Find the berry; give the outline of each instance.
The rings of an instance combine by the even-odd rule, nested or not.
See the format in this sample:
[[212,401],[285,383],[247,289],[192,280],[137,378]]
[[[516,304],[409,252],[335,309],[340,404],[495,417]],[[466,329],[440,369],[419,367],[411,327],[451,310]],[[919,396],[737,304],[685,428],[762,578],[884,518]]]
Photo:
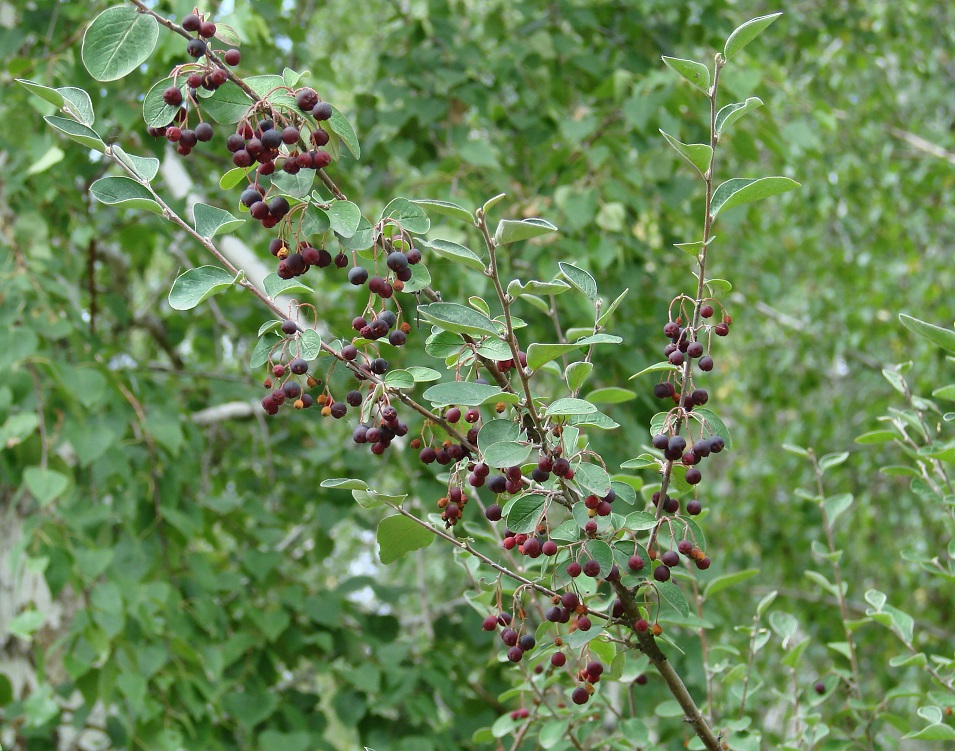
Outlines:
[[186,51],[188,55],[194,58],[199,58],[206,54],[207,50],[207,43],[201,39],[196,38],[189,41],[186,48]]
[[678,350],[671,353],[668,357],[668,361],[673,365],[678,366],[682,366],[685,359],[683,353]]
[[668,550],[661,555],[661,560],[664,565],[671,568],[679,565],[679,554],[672,550]]
[[497,616],[493,615],[488,615],[482,623],[482,629],[486,631],[491,631],[496,630],[498,623]]
[[672,397],[675,393],[675,388],[673,384],[669,382],[662,382],[654,385],[653,393],[656,398],[662,399]]
[[696,561],[696,565],[699,570],[705,570],[709,568],[711,564],[711,560],[705,556],[700,559]]
[[695,485],[699,483],[702,479],[702,475],[700,471],[694,467],[687,470],[685,479],[687,483],[691,485]]
[[518,643],[519,647],[525,652],[531,651],[536,645],[535,637],[529,634],[524,634],[526,635],[521,636]]
[[698,363],[700,370],[707,372],[712,371],[714,364],[713,358],[707,355],[701,358]]
[[452,407],[446,411],[444,416],[447,421],[452,424],[457,423],[461,418],[462,414],[460,409],[456,407]]
[[551,657],[551,664],[555,667],[563,667],[566,663],[566,655],[561,652],[555,652]]
[[332,115],[332,107],[326,102],[319,102],[311,107],[312,115],[317,121],[324,121],[330,119]]
[[224,57],[225,62],[229,65],[234,67],[234,66],[238,65],[241,59],[241,52],[237,49],[230,49],[225,52]]
[[689,515],[695,516],[700,514],[702,510],[702,505],[700,501],[696,500],[690,500],[686,505],[686,510]]
[[656,449],[660,450],[664,450],[668,448],[669,442],[669,437],[664,434],[659,434],[654,436],[652,440],[652,444]]
[[289,319],[284,321],[281,326],[283,333],[290,335],[295,334],[297,330],[297,325],[294,321]]
[[341,351],[342,358],[347,361],[354,361],[356,358],[358,353],[357,348],[352,345],[345,345]]
[[671,321],[664,325],[663,332],[665,336],[672,339],[677,337],[680,333],[680,325],[673,321]]
[[205,21],[201,23],[198,32],[201,37],[208,38],[215,36],[216,30],[215,24],[209,21]]
[[319,100],[317,93],[312,88],[304,88],[296,93],[296,103],[301,110],[306,112],[312,110],[317,104]]
[[397,272],[402,269],[407,268],[408,264],[407,258],[403,252],[399,251],[393,251],[387,256],[386,264],[390,270]]
[[176,86],[171,86],[164,90],[162,97],[165,103],[170,106],[179,106],[183,100],[183,96],[181,90]]
[[648,678],[646,674],[639,674],[635,680],[638,685],[646,685],[648,682]]
[[253,160],[248,151],[243,148],[234,152],[232,160],[234,165],[241,168],[245,168],[251,166]]
[[586,665],[585,672],[592,676],[598,677],[603,674],[604,668],[603,664],[598,661],[591,661]]
[[207,122],[200,122],[195,129],[195,133],[199,142],[207,142],[211,141],[214,135],[214,130],[212,125]]
[[669,439],[668,445],[668,449],[673,452],[681,456],[686,447],[686,440],[681,436],[674,436]]
[[430,447],[424,447],[420,452],[419,457],[420,461],[426,464],[430,464],[434,462],[436,458],[436,453],[434,449]]
[[669,568],[665,565],[661,565],[654,569],[653,574],[655,580],[659,582],[664,582],[668,581],[671,577],[671,573]]
[[400,330],[392,331],[389,337],[389,343],[395,347],[402,346],[407,342],[406,334]]
[[701,357],[704,351],[703,346],[700,342],[693,342],[688,345],[686,354],[692,358],[697,358]]
[[546,540],[541,547],[542,553],[547,556],[551,556],[555,555],[558,551],[558,547],[556,543],[552,540]]
[[531,538],[526,541],[522,547],[522,552],[527,556],[533,558],[538,558],[541,552],[540,547],[540,542],[535,538]]
[[573,702],[578,705],[586,704],[589,700],[590,696],[589,692],[584,687],[576,687],[572,693],[571,697]]
[[512,662],[520,662],[523,656],[524,652],[519,646],[513,646],[508,650],[507,655],[507,659]]
[[725,444],[722,438],[718,436],[712,436],[709,440],[709,445],[711,453],[720,453],[725,446]]
[[190,13],[183,18],[182,22],[182,26],[186,31],[195,32],[199,30],[202,20],[200,16],[192,13]]
[[637,555],[634,555],[629,558],[628,563],[628,568],[633,571],[637,571],[641,570],[644,566],[644,562],[641,556]]
[[561,603],[563,607],[569,610],[573,610],[577,608],[580,603],[577,593],[570,591],[572,592],[565,592],[561,597]]
[[322,147],[326,145],[330,139],[328,132],[321,128],[318,128],[311,133],[311,142],[317,147]]
[[517,644],[519,637],[518,632],[511,628],[505,628],[501,633],[501,639],[506,645],[512,647]]
[[304,359],[299,357],[292,360],[289,367],[290,367],[291,372],[297,375],[304,375],[308,369],[308,363]]
[[634,625],[634,629],[638,632],[643,633],[649,630],[649,623],[645,619],[641,618],[636,621]]
[[552,472],[559,477],[567,477],[567,475],[570,470],[570,464],[568,460],[562,457],[560,457],[554,461]]
[[712,305],[707,304],[700,307],[700,313],[701,317],[705,318],[709,318],[713,316],[714,310]]
[[826,688],[824,682],[818,681],[814,684],[813,689],[817,694],[821,695],[825,693]]
[[[568,576],[575,578],[582,573],[582,567],[578,562],[574,561],[569,563],[568,564],[566,569]],[[564,607],[567,607],[566,603]]]
[[729,331],[729,326],[725,322],[717,324],[714,328],[714,332],[719,336],[724,337],[728,335]]
[[230,152],[234,153],[245,147],[246,143],[245,139],[240,134],[233,134],[228,137],[226,144],[227,147]]
[[261,140],[263,147],[270,150],[278,149],[283,142],[282,133],[272,128],[266,130],[262,133]]
[[578,630],[583,631],[589,631],[592,626],[591,620],[586,616],[579,616],[577,620],[577,626]]
[[593,559],[586,561],[583,567],[583,573],[587,576],[593,578],[597,577],[600,572],[600,563]]

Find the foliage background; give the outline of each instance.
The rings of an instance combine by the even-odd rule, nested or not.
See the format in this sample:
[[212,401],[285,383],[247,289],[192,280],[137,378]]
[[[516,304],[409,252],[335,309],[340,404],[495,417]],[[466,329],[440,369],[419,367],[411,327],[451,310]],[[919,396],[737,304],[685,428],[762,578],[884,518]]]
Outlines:
[[[438,544],[387,570],[378,566],[372,533],[378,518],[318,486],[322,478],[362,472],[368,455],[349,450],[348,431],[305,413],[265,421],[257,413],[204,425],[200,416],[211,406],[254,400],[260,375],[245,368],[262,313],[234,294],[183,316],[163,304],[170,282],[184,265],[205,262],[196,246],[154,218],[91,204],[85,189],[105,166],[43,126],[44,109],[12,78],[83,87],[92,93],[99,128],[131,151],[164,157],[163,146],[146,137],[134,92],[144,92],[182,57],[181,40],[165,33],[147,69],[115,84],[95,84],[78,61],[82,25],[108,3],[87,3],[0,2],[0,112],[0,514],[0,714],[5,742],[43,750],[79,732],[82,742],[174,750],[184,740],[195,748],[480,748],[472,734],[515,703],[497,699],[512,679],[462,594],[468,582]],[[955,148],[952,144],[953,11],[946,3],[828,2],[798,1],[724,76],[728,97],[761,96],[766,106],[741,122],[721,153],[724,174],[788,174],[803,183],[802,190],[727,216],[711,262],[716,274],[732,280],[733,333],[718,359],[716,401],[739,447],[720,464],[706,522],[714,575],[758,566],[760,576],[706,604],[716,642],[745,650],[746,637],[734,632],[770,589],[813,639],[798,677],[807,686],[845,661],[825,644],[842,638],[838,610],[803,576],[821,533],[816,509],[793,493],[813,483],[807,463],[781,449],[784,442],[852,455],[830,478],[832,492],[853,492],[857,503],[838,529],[850,599],[862,614],[862,591],[875,586],[927,627],[919,635],[938,652],[952,651],[952,585],[897,557],[901,547],[942,555],[951,536],[938,508],[877,468],[902,462],[892,447],[858,447],[852,441],[901,400],[879,370],[909,359],[914,393],[926,395],[952,371],[939,352],[897,324],[899,311],[947,326],[955,315],[950,289]],[[687,142],[704,138],[699,98],[659,63],[661,53],[706,60],[736,24],[776,6],[725,2],[439,2],[283,2],[238,2],[221,8],[245,40],[242,70],[310,69],[316,89],[353,120],[363,143],[362,161],[335,166],[343,190],[372,216],[394,195],[443,198],[471,207],[502,191],[511,216],[544,216],[562,228],[557,241],[517,249],[507,264],[522,278],[551,274],[558,260],[572,260],[595,273],[606,296],[632,288],[616,330],[628,342],[624,354],[599,363],[599,385],[615,385],[657,358],[668,299],[691,284],[688,260],[671,243],[694,239],[702,204],[697,186],[659,136],[658,127]],[[890,634],[871,625],[858,630],[866,695],[924,685],[916,668],[889,668],[885,658],[901,650]],[[223,207],[231,205],[215,183],[228,162],[222,149],[199,149],[169,181],[182,209],[186,187]],[[634,456],[655,406],[645,397],[614,408],[627,438],[601,446],[610,465]],[[381,476],[430,505],[440,488],[410,455],[395,451],[383,461]],[[771,739],[784,727],[786,677],[769,669],[753,710]],[[24,469],[43,465],[64,474],[69,484],[46,505],[25,490]],[[332,324],[350,320],[355,302],[330,283],[315,302]],[[481,293],[479,277],[465,281],[436,261],[431,270],[446,299]],[[680,665],[697,695],[702,689],[698,650],[688,632]],[[267,239],[251,228],[241,239],[263,256]],[[671,720],[659,743],[679,744],[679,723]],[[156,8],[180,17],[192,4],[158,2]],[[780,657],[775,642],[756,659],[760,669]],[[890,709],[911,717],[913,701],[902,697]],[[652,682],[641,690],[659,701],[666,692]],[[43,622],[14,618],[37,607]]]

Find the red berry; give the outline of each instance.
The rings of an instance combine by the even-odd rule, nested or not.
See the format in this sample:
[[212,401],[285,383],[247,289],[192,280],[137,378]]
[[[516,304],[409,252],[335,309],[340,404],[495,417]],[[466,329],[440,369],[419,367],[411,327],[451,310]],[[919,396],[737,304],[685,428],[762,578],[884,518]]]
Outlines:
[[223,56],[226,63],[231,66],[235,66],[239,64],[241,57],[241,52],[237,49],[228,49]]

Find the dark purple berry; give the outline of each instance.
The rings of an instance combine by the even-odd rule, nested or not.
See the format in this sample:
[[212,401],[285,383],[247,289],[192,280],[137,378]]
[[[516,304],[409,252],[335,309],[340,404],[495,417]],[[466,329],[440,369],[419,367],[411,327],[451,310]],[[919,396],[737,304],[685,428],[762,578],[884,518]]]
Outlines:
[[207,43],[201,39],[196,38],[190,40],[187,45],[186,50],[188,55],[194,58],[199,58],[206,54],[207,50]]
[[234,67],[240,63],[241,58],[241,54],[239,50],[234,48],[226,51],[223,57],[224,61],[229,65]]
[[665,582],[669,580],[671,576],[670,568],[665,565],[661,565],[654,569],[653,574],[655,580],[659,582]]
[[664,565],[671,568],[679,565],[679,554],[672,550],[668,550],[661,555],[661,560]]
[[686,510],[689,515],[695,516],[700,514],[702,510],[702,505],[700,501],[696,500],[692,500],[686,503]]
[[318,121],[324,121],[330,119],[333,113],[330,105],[326,102],[319,102],[311,107],[312,116]]
[[189,32],[195,32],[199,30],[202,20],[200,16],[192,13],[190,13],[183,18],[182,23],[182,28]]

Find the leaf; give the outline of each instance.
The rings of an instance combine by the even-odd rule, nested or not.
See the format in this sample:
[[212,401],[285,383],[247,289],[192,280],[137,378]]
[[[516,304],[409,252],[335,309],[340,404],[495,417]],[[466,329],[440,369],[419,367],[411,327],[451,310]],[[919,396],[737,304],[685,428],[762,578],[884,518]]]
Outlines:
[[310,194],[316,174],[314,170],[301,170],[294,175],[289,174],[283,171],[274,173],[272,177],[272,185],[282,193],[293,198],[303,200]]
[[227,233],[239,228],[245,223],[245,219],[236,217],[227,211],[198,202],[194,207],[195,225],[196,232],[204,238],[211,238],[218,234]]
[[36,467],[27,467],[23,474],[24,485],[37,501],[40,506],[45,506],[65,492],[69,486],[69,478],[60,472],[46,468]]
[[26,174],[31,176],[42,173],[61,161],[65,157],[65,153],[58,146],[53,145],[37,160],[27,168]]
[[149,210],[162,215],[163,211],[159,204],[155,201],[147,188],[131,178],[122,176],[111,176],[98,179],[90,187],[90,192],[94,198],[104,204]]
[[824,501],[825,510],[830,524],[834,525],[836,521],[851,505],[853,501],[853,494],[849,493],[846,493],[828,498]]
[[304,330],[299,336],[298,340],[299,350],[299,356],[308,361],[313,361],[318,357],[321,351],[321,335],[315,330],[310,328]]
[[116,80],[125,76],[138,68],[150,55],[157,44],[159,33],[159,22],[151,15],[139,12],[131,6],[122,5],[107,9],[97,16],[84,34],[81,55],[85,67],[93,78],[102,82]]
[[392,200],[381,213],[380,219],[390,218],[396,220],[404,230],[413,234],[425,234],[430,228],[430,222],[424,210],[408,199],[399,197]]
[[444,201],[432,199],[413,199],[413,203],[424,207],[432,214],[436,214],[451,217],[471,224],[475,224],[475,219],[471,212],[456,204]]
[[527,366],[533,370],[537,370],[545,364],[567,353],[580,350],[582,346],[574,344],[543,344],[533,343],[528,346],[527,353]]
[[253,102],[247,93],[232,81],[227,81],[208,97],[201,99],[202,112],[205,116],[222,125],[236,123],[246,116]]
[[508,294],[515,298],[531,295],[552,295],[561,294],[571,289],[569,285],[561,281],[556,280],[549,282],[543,282],[536,280],[530,280],[525,283],[516,278],[509,282],[506,290]]
[[430,286],[432,279],[428,268],[422,263],[410,266],[412,277],[404,283],[403,291],[406,293],[413,293],[418,292]]
[[360,146],[357,134],[348,120],[338,109],[329,104],[332,110],[331,118],[327,122],[327,128],[339,136],[346,147],[355,159],[360,159]]
[[710,87],[710,72],[707,66],[695,61],[671,57],[663,56],[662,59],[667,66],[679,74],[703,92],[707,94]]
[[672,581],[654,582],[655,587],[662,599],[681,615],[685,619],[689,616],[689,605],[685,596],[678,586]]
[[230,190],[246,180],[247,177],[256,167],[242,168],[235,167],[222,175],[219,181],[219,187],[223,190]]
[[704,284],[708,287],[710,294],[714,297],[720,297],[729,293],[732,289],[732,284],[726,280],[722,279],[705,279]]
[[423,396],[436,407],[455,405],[462,406],[478,406],[487,401],[498,398],[503,392],[499,386],[462,381],[435,384],[424,392]]
[[635,374],[629,377],[628,380],[633,380],[647,374],[657,372],[678,372],[680,368],[666,361],[660,362],[647,367]]
[[863,445],[880,444],[892,441],[896,438],[896,434],[892,431],[886,430],[878,430],[865,433],[856,438],[855,442]]
[[919,730],[911,732],[903,736],[903,738],[926,741],[935,740],[955,740],[955,728],[944,724],[933,724]]
[[504,468],[522,465],[530,454],[531,448],[528,444],[515,441],[499,441],[488,446],[482,450],[482,460],[493,468]]
[[441,376],[439,372],[429,368],[420,366],[409,366],[406,370],[411,374],[415,382],[427,382],[440,380]]
[[81,124],[88,126],[92,126],[95,120],[92,104],[89,94],[83,89],[71,87],[50,88],[36,82],[24,79],[15,80],[36,96],[52,104]]
[[387,372],[383,380],[386,386],[396,389],[409,389],[414,387],[415,380],[411,373],[407,370],[401,369],[395,369]]
[[194,308],[209,297],[222,292],[232,286],[235,280],[231,274],[225,270],[214,266],[204,266],[188,270],[179,276],[173,284],[168,296],[169,305],[175,310],[188,310]]
[[501,220],[498,224],[494,237],[496,245],[501,246],[558,231],[557,227],[548,221],[538,218],[531,218],[522,220]]
[[615,404],[633,400],[637,395],[635,392],[625,389],[617,387],[608,387],[595,390],[589,393],[585,398],[593,404]]
[[326,488],[348,490],[366,490],[368,487],[364,481],[354,478],[329,478],[320,483],[321,487]]
[[614,300],[601,314],[597,321],[598,325],[604,327],[629,292],[629,288],[625,288]]
[[778,18],[783,14],[780,12],[758,17],[746,22],[735,29],[728,38],[724,47],[724,57],[727,61],[761,33]]
[[486,216],[489,211],[501,201],[506,197],[507,193],[500,193],[490,199],[486,201],[482,208],[482,213]]
[[564,377],[570,390],[575,391],[579,390],[592,372],[594,367],[592,362],[575,362],[569,364],[565,370]]
[[607,496],[611,489],[611,482],[609,474],[599,465],[582,462],[576,467],[574,480],[582,487],[591,492],[601,497]]
[[343,237],[348,238],[353,237],[358,228],[361,220],[361,212],[359,207],[354,203],[347,201],[333,201],[326,211],[330,222],[331,229],[337,234]]
[[50,126],[66,135],[73,140],[87,147],[95,150],[101,153],[105,153],[106,148],[105,144],[97,133],[87,126],[70,119],[54,116],[45,116],[44,119]]
[[286,295],[313,294],[315,290],[296,279],[282,280],[276,273],[272,272],[263,279],[263,286],[268,296],[274,300],[279,296]]
[[32,634],[36,632],[43,625],[45,618],[43,613],[35,609],[30,609],[20,613],[6,624],[6,631],[15,636],[28,641],[32,638]]
[[932,390],[932,397],[939,399],[943,399],[949,401],[955,401],[955,385],[949,385]]
[[[228,47],[239,47],[243,41],[234,27],[220,21],[216,21],[216,31],[215,38],[221,41]],[[290,69],[286,68],[284,73],[288,73]],[[295,86],[292,82],[289,86]]]
[[160,165],[159,160],[153,157],[142,157],[126,153],[119,145],[114,144],[110,147],[110,151],[115,158],[131,170],[144,181],[148,182],[154,179],[158,172]]
[[716,594],[737,584],[750,579],[759,574],[761,570],[754,568],[741,571],[722,575],[714,578],[707,583],[704,592],[704,598],[708,598]]
[[597,301],[597,285],[594,277],[587,272],[571,264],[563,262],[559,262],[558,266],[561,274],[568,280],[572,286],[592,301]]
[[900,314],[899,317],[900,322],[912,331],[927,339],[934,344],[950,352],[955,353],[955,330],[942,328],[925,322],[905,314]]
[[546,410],[546,415],[550,417],[564,415],[583,415],[596,412],[597,408],[590,403],[582,399],[574,398],[560,398],[551,403]]
[[428,546],[434,541],[435,535],[431,532],[414,521],[402,515],[395,515],[384,518],[379,524],[377,531],[377,540],[379,547],[379,557],[382,564],[387,565],[394,562],[408,553]]
[[845,462],[849,456],[849,452],[826,454],[819,459],[819,467],[822,472],[839,465]]
[[712,158],[712,148],[706,144],[685,144],[674,138],[661,129],[660,132],[670,145],[699,171],[701,175],[705,174],[709,168]]
[[169,88],[176,87],[185,95],[186,85],[185,78],[181,76],[177,79],[170,77],[161,80],[154,84],[146,94],[143,101],[143,116],[145,124],[152,127],[161,127],[169,125],[173,120],[180,109],[180,105],[171,106],[164,101],[164,92]]
[[470,268],[480,271],[485,270],[485,263],[479,256],[468,248],[455,242],[439,239],[424,241],[422,244],[431,249],[439,256],[452,261],[458,262]]
[[722,438],[726,449],[732,449],[732,439],[729,430],[723,422],[715,413],[708,409],[702,408],[695,408],[689,415],[699,420],[702,419],[704,425],[713,434]]
[[763,106],[762,100],[757,97],[749,97],[743,102],[731,103],[721,108],[717,113],[715,120],[715,130],[717,138],[720,138],[725,128],[751,111]]
[[507,527],[516,534],[527,534],[535,531],[541,518],[546,501],[546,496],[538,493],[530,493],[517,498],[508,510],[506,517]]
[[731,178],[720,185],[714,192],[711,204],[711,217],[715,218],[720,212],[743,204],[760,200],[801,187],[799,183],[787,177],[772,176],[754,179],[744,178]]
[[448,303],[440,302],[418,307],[418,312],[423,318],[449,332],[466,334],[476,336],[490,335],[499,338],[499,327],[485,315],[469,307],[456,303]]

